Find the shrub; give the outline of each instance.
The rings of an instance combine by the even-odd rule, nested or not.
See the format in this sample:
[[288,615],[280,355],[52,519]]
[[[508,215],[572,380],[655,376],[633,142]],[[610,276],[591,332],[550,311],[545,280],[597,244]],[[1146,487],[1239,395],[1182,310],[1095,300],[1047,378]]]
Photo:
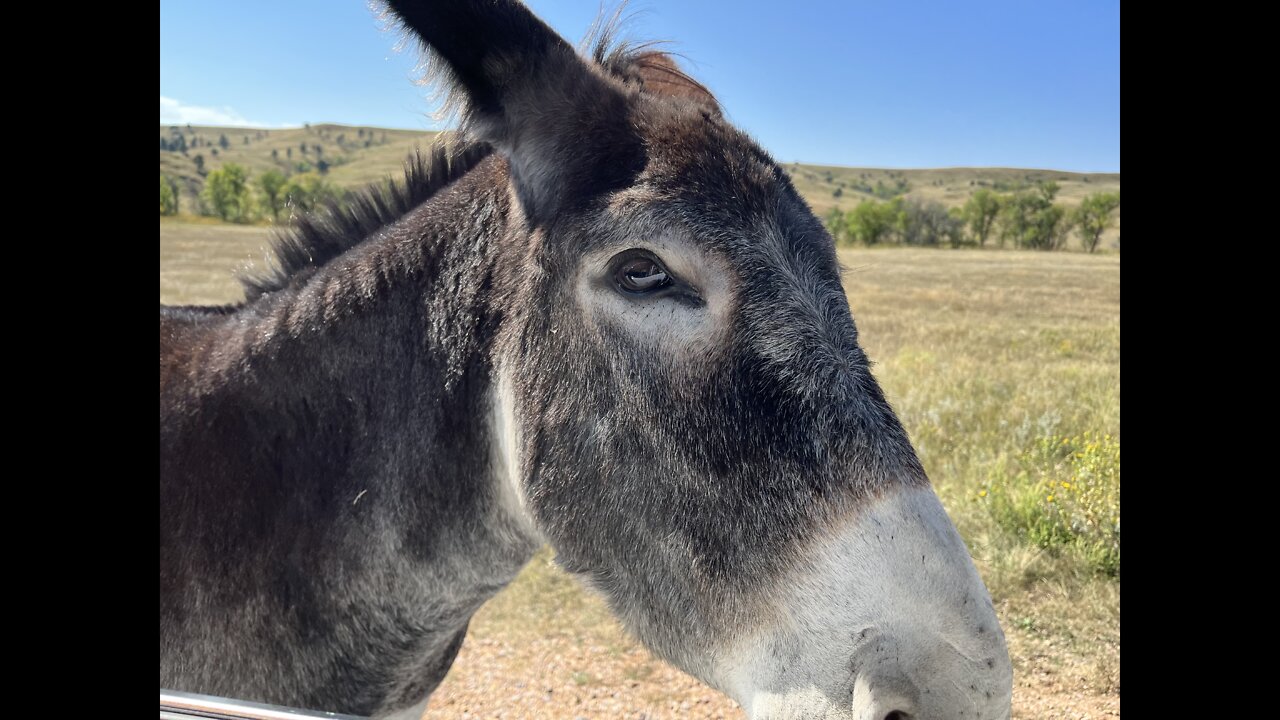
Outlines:
[[160,215],[173,215],[177,213],[178,209],[178,198],[176,190],[169,178],[161,173],[160,180]]
[[[900,177],[891,185],[887,185],[882,181],[877,181],[872,193],[877,197],[886,200],[890,200],[898,196],[908,193],[911,189],[910,183],[904,177]],[[892,178],[894,174],[890,171],[889,175]]]
[[990,484],[979,492],[976,499],[983,504],[996,524],[1037,547],[1076,554],[1093,572],[1118,577],[1120,573],[1120,446],[1118,437],[1086,433],[1071,437],[1047,437],[1041,439],[1017,458],[1013,471],[998,471]]
[[824,225],[832,237],[836,244],[844,244],[846,237],[848,236],[847,223],[845,214],[840,208],[836,207],[831,209],[824,218]]

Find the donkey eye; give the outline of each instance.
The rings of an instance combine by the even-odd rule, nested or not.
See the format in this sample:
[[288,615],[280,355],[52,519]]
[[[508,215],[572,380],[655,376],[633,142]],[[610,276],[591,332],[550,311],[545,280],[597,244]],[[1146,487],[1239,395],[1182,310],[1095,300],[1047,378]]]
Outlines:
[[614,278],[618,287],[625,292],[633,294],[646,294],[655,292],[671,285],[671,279],[663,266],[654,258],[646,254],[634,253],[626,253],[615,263]]

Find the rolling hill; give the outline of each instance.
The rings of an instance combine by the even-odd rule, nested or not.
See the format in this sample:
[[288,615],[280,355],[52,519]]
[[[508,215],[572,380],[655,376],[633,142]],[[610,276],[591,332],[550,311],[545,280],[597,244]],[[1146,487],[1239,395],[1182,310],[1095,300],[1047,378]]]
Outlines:
[[[190,212],[203,185],[205,173],[231,161],[247,167],[251,177],[272,168],[288,174],[316,171],[322,160],[327,166],[325,177],[340,188],[355,189],[391,176],[399,177],[402,161],[416,147],[427,147],[438,134],[433,132],[316,123],[301,128],[269,129],[160,125],[161,146],[185,146],[185,151],[160,149],[160,172],[176,179],[181,189],[181,212]],[[1077,205],[1084,196],[1101,190],[1119,192],[1119,173],[1085,174],[1051,170],[996,168],[888,169],[843,167],[790,163],[784,164],[794,183],[819,217],[836,207],[848,211],[864,200],[887,197],[896,192],[924,200],[936,200],[948,207],[961,206],[973,192],[983,187],[1006,193],[1050,179],[1060,186],[1058,200],[1068,205]],[[1119,220],[1103,237],[1101,248],[1111,248],[1119,243]]]

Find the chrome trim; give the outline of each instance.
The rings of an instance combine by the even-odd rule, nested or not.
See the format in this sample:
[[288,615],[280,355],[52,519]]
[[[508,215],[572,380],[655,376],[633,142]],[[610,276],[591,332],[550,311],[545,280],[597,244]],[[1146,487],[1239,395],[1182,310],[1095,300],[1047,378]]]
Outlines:
[[197,694],[165,690],[160,690],[160,720],[167,720],[275,720],[365,720],[357,716],[326,712],[306,710]]

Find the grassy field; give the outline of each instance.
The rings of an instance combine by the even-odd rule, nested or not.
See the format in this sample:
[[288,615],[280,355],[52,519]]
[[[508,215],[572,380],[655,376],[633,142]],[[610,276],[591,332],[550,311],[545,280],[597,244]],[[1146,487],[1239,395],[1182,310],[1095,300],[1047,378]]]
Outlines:
[[[312,168],[320,156],[332,165],[326,177],[340,188],[355,189],[390,176],[399,177],[402,160],[417,147],[428,147],[436,133],[318,123],[308,127],[270,130],[195,126],[160,126],[160,138],[168,140],[180,133],[189,146],[186,153],[160,150],[160,173],[179,179],[182,212],[191,212],[204,181],[195,164],[194,156],[202,156],[206,173],[229,161],[245,166],[252,177],[272,168],[288,174]],[[1051,180],[1060,185],[1058,202],[1075,207],[1085,195],[1102,191],[1119,192],[1121,175],[1105,173],[1085,174],[1056,171],[1001,168],[886,169],[834,167],[793,163],[786,166],[797,188],[820,217],[834,207],[850,210],[862,201],[875,198],[878,186],[896,187],[905,182],[907,196],[952,207],[962,205],[974,191],[984,188],[1005,192]],[[1119,211],[1114,226],[1103,234],[1099,247],[1107,250],[1118,246],[1120,234]],[[1078,239],[1073,235],[1068,247],[1077,247]],[[219,145],[223,135],[228,140],[226,149]],[[304,144],[309,149],[305,155],[300,150]]]
[[[1015,670],[1014,718],[1094,718],[1119,716],[1119,580],[1118,551],[1120,295],[1120,257],[1061,253],[888,249],[841,251],[846,287],[863,342],[888,397],[907,427],[938,493],[962,533],[993,596],[1009,642]],[[741,718],[733,703],[652,657],[622,632],[598,598],[584,592],[552,564],[549,550],[542,551],[522,574],[475,616],[458,662],[430,704],[430,718],[515,717]],[[161,303],[218,303],[238,300],[241,294],[229,273],[242,262],[261,262],[266,231],[161,221]]]

